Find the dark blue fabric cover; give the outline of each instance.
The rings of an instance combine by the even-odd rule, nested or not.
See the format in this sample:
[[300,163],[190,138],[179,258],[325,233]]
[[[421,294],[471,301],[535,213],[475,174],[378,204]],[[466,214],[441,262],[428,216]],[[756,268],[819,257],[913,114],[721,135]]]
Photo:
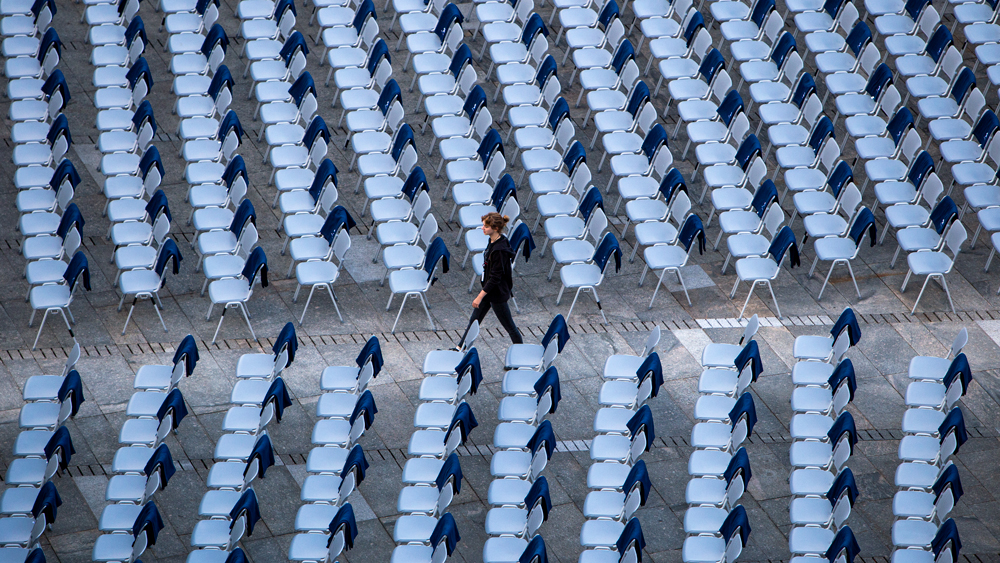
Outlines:
[[80,406],[85,400],[81,377],[77,370],[73,369],[64,378],[57,395],[61,401],[71,400],[72,405],[71,412],[71,416],[75,416],[79,410]]
[[483,378],[478,351],[474,346],[466,352],[461,361],[456,366],[455,371],[459,381],[468,376],[472,377],[471,388],[471,393],[475,394]]
[[445,461],[437,476],[435,483],[440,492],[450,479],[454,484],[454,490],[455,494],[460,493],[463,476],[459,459],[457,453],[452,453]]
[[517,563],[548,563],[546,547],[542,535],[536,534],[531,540],[520,557]]
[[752,395],[748,392],[744,392],[737,400],[733,407],[728,414],[731,426],[734,428],[740,420],[745,414],[747,426],[747,436],[751,435],[757,420],[755,405]]
[[189,334],[183,338],[177,348],[173,357],[173,364],[175,365],[183,359],[185,363],[186,376],[190,376],[193,372],[200,357],[194,337]]
[[370,359],[373,364],[374,378],[380,371],[384,362],[379,339],[375,336],[371,336],[366,342],[355,361],[360,369]]
[[846,491],[852,506],[859,496],[859,490],[855,478],[851,469],[848,467],[838,474],[826,496],[833,507],[843,495]]
[[436,267],[439,260],[442,260],[442,272],[447,273],[450,268],[450,254],[442,238],[439,236],[432,241],[425,254],[424,269],[429,277]]
[[551,405],[549,413],[555,413],[561,398],[561,391],[558,371],[555,366],[550,366],[535,383],[533,388],[539,399],[549,390],[551,397]]
[[85,289],[89,291],[91,288],[88,261],[82,251],[78,250],[71,259],[63,277],[69,287],[73,288],[80,275],[83,274],[83,282]]
[[655,438],[655,430],[653,417],[650,409],[648,405],[643,405],[632,417],[627,423],[631,438],[634,440],[640,431],[644,428],[646,435],[646,445],[643,451],[649,451]]
[[691,214],[685,221],[678,236],[678,240],[684,247],[686,251],[690,251],[691,245],[697,237],[699,254],[703,254],[706,246],[706,242],[703,224],[697,214]]
[[144,473],[147,477],[151,476],[153,472],[159,470],[161,473],[161,486],[165,488],[170,479],[176,471],[169,448],[166,444],[160,444],[147,462],[144,468]]
[[353,549],[354,541],[358,533],[353,506],[349,503],[345,503],[340,508],[331,521],[329,526],[330,536],[327,545],[329,546],[332,541],[334,535],[342,528],[344,529],[344,536],[346,549]]
[[748,456],[745,447],[741,447],[733,456],[724,474],[727,485],[731,483],[733,478],[742,473],[743,482],[748,483],[752,476],[752,473]]
[[256,246],[249,256],[242,272],[242,274],[251,286],[258,272],[261,274],[261,283],[263,287],[268,287],[268,269],[266,256],[262,247]]
[[544,516],[543,520],[547,520],[552,505],[550,497],[549,487],[545,476],[540,476],[532,485],[524,499],[526,509],[530,512],[536,504],[541,503]]
[[253,530],[255,525],[260,518],[260,514],[258,500],[255,492],[252,486],[245,491],[234,505],[229,514],[231,522],[230,529],[232,529],[240,515],[245,515],[246,519],[247,532],[247,536],[252,536]]
[[948,518],[939,528],[931,544],[936,559],[944,549],[950,544],[953,562],[957,562],[959,555],[962,546],[957,526],[953,518]]
[[62,107],[58,108],[62,110],[71,98],[69,87],[64,75],[60,69],[55,69],[51,75],[46,79],[42,86],[42,91],[48,101],[57,89],[62,91],[63,100]]
[[[260,468],[259,475],[264,478],[267,468],[274,464],[274,454],[271,442],[269,436],[265,433],[260,436],[255,443],[250,455],[248,459],[247,468],[255,458],[259,460]],[[243,474],[246,475],[246,469]]]
[[356,403],[349,421],[352,426],[359,416],[363,416],[365,428],[370,428],[375,415],[378,411],[372,394],[370,390],[365,390]]
[[561,314],[557,314],[553,319],[548,328],[541,342],[543,347],[547,346],[553,337],[558,337],[558,349],[560,353],[570,338],[570,334],[565,319]]
[[651,490],[651,484],[647,468],[644,460],[639,459],[632,467],[623,484],[622,490],[626,495],[637,486],[640,488],[640,504],[644,505]]
[[430,546],[435,547],[444,540],[447,553],[450,557],[461,538],[454,518],[449,511],[440,517],[430,537]]
[[69,181],[72,187],[76,188],[81,180],[77,171],[71,160],[64,158],[57,166],[49,183],[49,187],[54,190],[58,190],[62,183]]
[[857,542],[853,532],[849,526],[844,526],[837,533],[825,555],[828,560],[832,563],[843,553],[846,557],[846,563],[853,563],[854,559],[860,551],[860,547]]
[[853,416],[849,411],[844,411],[837,419],[831,427],[827,435],[831,443],[834,447],[846,432],[848,439],[852,454],[857,441],[857,431],[855,422]]
[[950,487],[956,504],[960,498],[964,494],[957,466],[953,464],[949,464],[944,470],[933,485],[932,489],[935,495],[935,502],[946,489]]
[[159,533],[164,526],[161,516],[156,506],[154,501],[149,501],[142,508],[133,525],[132,532],[134,538],[138,538],[140,533],[146,533],[148,545],[155,545]]
[[652,383],[651,396],[656,397],[660,388],[663,383],[662,365],[658,353],[652,351],[644,360],[636,372],[637,377],[640,385],[647,377],[652,377]]
[[228,556],[224,563],[248,563],[247,558],[241,547],[236,547]]
[[349,453],[345,461],[341,474],[343,476],[353,470],[357,470],[357,479],[358,483],[364,480],[366,471],[369,466],[362,447],[360,444],[356,444]]
[[187,411],[183,396],[180,390],[176,388],[169,392],[160,406],[157,412],[157,417],[161,422],[168,412],[173,411],[173,416],[172,429],[176,430],[183,418],[187,415]]
[[846,307],[836,321],[833,326],[830,332],[831,336],[836,339],[844,329],[848,330],[848,335],[852,346],[857,344],[860,340],[861,336],[861,331],[855,314],[852,308]]
[[955,453],[957,453],[963,444],[967,441],[968,437],[963,412],[960,407],[955,407],[949,413],[938,428],[939,436],[939,440],[943,440],[950,431],[954,430],[956,441]]
[[452,432],[457,428],[461,435],[461,441],[464,443],[473,429],[478,426],[478,422],[475,417],[468,403],[462,402],[456,410],[445,436],[444,442],[447,443]]
[[734,365],[737,370],[741,372],[750,364],[752,381],[756,381],[763,370],[761,356],[760,358],[759,346],[755,340],[750,340],[743,348],[734,360]]
[[853,400],[857,387],[856,375],[854,370],[853,363],[849,358],[844,358],[833,371],[828,379],[828,383],[831,389],[835,392],[838,386],[846,379],[850,394],[850,400]]
[[82,236],[82,233],[85,222],[79,209],[76,203],[71,203],[62,214],[59,225],[57,229],[57,234],[60,238],[64,239],[74,224]]
[[289,396],[286,384],[280,376],[275,378],[265,395],[262,405],[262,411],[269,401],[274,401],[275,416],[279,424],[283,415],[284,409],[292,405],[292,402]]
[[294,325],[292,322],[287,322],[283,327],[276,338],[272,350],[276,357],[280,353],[282,349],[287,347],[288,357],[286,367],[292,363],[298,347],[298,342]]
[[943,383],[946,388],[950,387],[958,377],[962,386],[962,396],[966,393],[968,386],[972,380],[972,372],[967,357],[964,353],[959,353],[952,361],[944,377]]
[[635,548],[637,556],[637,561],[641,563],[642,552],[646,544],[641,527],[640,520],[636,517],[632,517],[627,523],[616,544],[617,549],[620,555],[624,555],[629,548]]
[[57,513],[57,508],[63,503],[53,481],[49,480],[44,483],[40,489],[33,504],[31,511],[32,516],[37,520],[43,512],[46,516],[46,522],[50,524],[56,521]]
[[739,531],[741,543],[745,547],[748,541],[751,531],[745,508],[741,504],[732,509],[723,523],[720,528],[720,532],[727,543],[729,542],[737,531]]
[[556,441],[550,420],[544,420],[538,427],[533,435],[529,440],[526,445],[533,455],[543,446],[545,447],[546,457],[550,459],[556,447]]
[[44,451],[46,459],[50,459],[58,450],[60,454],[59,465],[60,469],[66,469],[71,459],[72,455],[76,453],[72,443],[69,431],[65,426],[59,426],[55,431],[46,444]]
[[179,272],[179,264],[183,258],[176,244],[173,239],[168,238],[164,242],[158,255],[157,261],[154,267],[154,271],[161,276],[168,263],[172,261],[172,273],[176,276]]

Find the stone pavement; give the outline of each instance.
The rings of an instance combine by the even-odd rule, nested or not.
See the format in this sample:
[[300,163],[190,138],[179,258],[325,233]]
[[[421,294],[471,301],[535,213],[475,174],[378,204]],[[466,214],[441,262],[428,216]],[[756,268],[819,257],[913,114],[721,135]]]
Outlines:
[[[962,401],[971,438],[957,457],[966,494],[954,512],[969,560],[997,561],[1000,553],[1000,505],[997,501],[1000,404],[1000,305],[994,277],[982,272],[988,248],[965,249],[949,282],[958,314],[950,314],[944,293],[932,283],[914,316],[908,315],[920,287],[898,291],[905,271],[887,267],[895,247],[891,239],[885,246],[864,249],[854,267],[862,295],[859,300],[845,271],[836,272],[822,302],[815,300],[826,268],[813,280],[806,277],[812,246],[804,248],[803,267],[782,272],[774,286],[786,319],[767,323],[759,333],[766,374],[753,387],[760,420],[748,448],[755,474],[744,500],[754,532],[741,561],[788,560],[788,436],[791,352],[794,336],[828,331],[828,320],[848,304],[862,315],[864,339],[850,354],[858,371],[859,390],[851,408],[863,438],[850,462],[863,495],[850,520],[866,558],[888,556],[894,471],[908,360],[916,354],[942,355],[961,326],[970,329],[969,355],[976,381]],[[70,155],[84,176],[75,198],[87,220],[84,248],[91,260],[93,291],[80,293],[73,305],[77,335],[86,352],[79,365],[88,401],[69,425],[77,451],[70,472],[56,479],[64,503],[59,521],[42,539],[49,562],[89,561],[107,478],[135,371],[144,364],[170,362],[173,346],[188,332],[199,338],[202,358],[195,376],[180,383],[192,413],[168,442],[181,469],[156,501],[167,523],[157,545],[143,556],[145,562],[184,562],[208,471],[240,355],[258,349],[240,318],[227,318],[216,345],[208,344],[219,315],[205,322],[208,300],[197,295],[204,278],[194,270],[195,255],[183,242],[191,239],[176,129],[164,32],[157,32],[159,17],[148,4],[142,10],[151,42],[146,54],[156,81],[151,97],[160,126],[156,142],[166,162],[165,186],[175,219],[172,233],[188,257],[163,292],[168,333],[163,332],[150,306],[141,303],[125,336],[120,335],[126,312],[119,312],[102,209],[91,74],[85,26],[78,23],[82,4],[61,2],[55,24],[65,44],[62,65],[74,98],[66,110],[75,143]],[[423,357],[431,349],[452,346],[468,319],[470,271],[458,267],[465,248],[454,244],[455,225],[445,223],[451,204],[437,199],[448,188],[444,180],[431,180],[435,211],[455,259],[428,294],[437,331],[430,331],[421,308],[412,301],[404,311],[396,335],[388,335],[399,303],[386,313],[387,290],[377,284],[384,270],[367,260],[378,248],[362,223],[337,288],[344,323],[339,323],[324,295],[317,296],[299,332],[302,343],[294,365],[285,372],[295,404],[270,431],[282,463],[256,484],[264,521],[243,544],[254,563],[285,561],[319,392],[318,377],[324,366],[351,363],[364,339],[374,333],[381,337],[387,365],[372,387],[380,411],[362,443],[372,466],[352,501],[361,522],[355,549],[342,558],[347,561],[386,561],[393,547],[391,536],[404,453],[410,435]],[[583,295],[570,320],[573,338],[558,360],[564,400],[552,421],[561,446],[546,470],[556,507],[542,529],[553,561],[571,562],[577,559],[591,427],[602,366],[608,354],[640,352],[648,330],[655,324],[667,328],[658,350],[666,367],[664,392],[651,402],[659,438],[646,457],[655,490],[640,515],[650,561],[679,561],[691,419],[701,349],[710,341],[736,342],[741,329],[733,327],[747,289],[728,299],[735,275],[718,273],[725,255],[709,250],[684,271],[693,303],[689,306],[675,283],[647,310],[653,283],[637,288],[641,259],[608,276],[600,292],[610,324],[603,326],[593,300]],[[23,383],[29,375],[57,372],[72,340],[55,318],[47,325],[36,352],[29,350],[37,328],[29,328],[18,233],[10,158],[0,158],[0,192],[8,204],[0,207],[0,472],[9,465]],[[271,260],[271,286],[256,292],[248,307],[264,348],[285,322],[299,318],[304,302],[292,303],[295,282],[284,277],[289,258],[280,256],[280,215],[269,207],[273,196],[247,93],[235,40],[226,61],[237,77],[234,106],[249,133],[239,151],[247,160],[262,244]],[[461,459],[467,482],[451,508],[463,537],[453,561],[479,561],[483,543],[490,454],[506,338],[492,318],[479,342],[486,384],[469,400],[480,423]],[[571,295],[556,307],[558,281],[546,282],[549,259],[536,256],[517,265],[518,324],[536,340],[556,313],[566,313]],[[343,130],[337,130],[329,153],[340,169],[341,202],[359,219],[363,201],[353,193]],[[222,22],[231,37],[238,37],[234,0],[222,2]],[[341,110],[328,107],[334,90],[320,87],[320,111],[332,126]],[[773,302],[753,296],[747,314],[776,317]],[[417,127],[422,121],[414,95],[406,95],[407,121]],[[309,55],[309,70],[322,82],[318,47]],[[427,137],[420,137],[421,164],[430,171],[438,160],[426,157]],[[312,38],[317,30],[306,26],[309,10],[301,6],[298,28]],[[404,51],[393,56],[397,77],[405,88],[411,76],[400,72]],[[385,23],[382,34],[392,46],[397,36]],[[619,237],[624,227],[621,218],[612,218],[612,228]],[[595,175],[595,185],[607,184],[607,171]],[[592,127],[577,133],[582,141],[590,138]],[[11,122],[0,122],[7,141]],[[622,242],[627,256],[634,238]],[[672,129],[675,114],[663,118]],[[562,46],[551,49],[559,61]],[[483,83],[490,96],[496,85]],[[575,86],[564,95],[575,100]],[[971,232],[975,218],[964,219]],[[677,163],[686,174],[691,164]]]

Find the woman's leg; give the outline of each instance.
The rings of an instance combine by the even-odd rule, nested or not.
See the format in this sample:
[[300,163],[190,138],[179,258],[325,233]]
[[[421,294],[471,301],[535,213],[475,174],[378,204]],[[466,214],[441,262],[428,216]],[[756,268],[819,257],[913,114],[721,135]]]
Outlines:
[[508,333],[511,339],[514,344],[520,344],[523,342],[521,334],[515,324],[509,309],[507,302],[495,302],[491,304],[496,315],[500,323]]

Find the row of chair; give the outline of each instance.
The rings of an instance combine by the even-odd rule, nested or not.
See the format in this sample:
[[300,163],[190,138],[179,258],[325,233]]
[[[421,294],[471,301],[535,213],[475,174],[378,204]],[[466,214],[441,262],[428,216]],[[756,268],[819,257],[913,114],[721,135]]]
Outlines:
[[[512,344],[505,354],[505,371],[501,384],[502,397],[497,411],[498,423],[493,438],[494,453],[490,461],[490,472],[493,478],[488,491],[489,510],[486,517],[485,530],[488,537],[483,548],[482,556],[483,562],[496,563],[529,560],[536,555],[533,545],[544,541],[537,530],[548,519],[552,506],[548,482],[542,473],[556,448],[556,440],[548,414],[556,412],[561,396],[558,370],[552,363],[569,338],[562,316],[557,316],[551,324],[540,345]],[[491,28],[487,25],[483,34],[491,33]]]
[[594,435],[589,450],[592,462],[587,473],[587,486],[590,490],[584,504],[585,521],[580,531],[581,561],[628,561],[640,559],[645,543],[640,522],[634,513],[648,498],[652,488],[645,462],[639,457],[651,448],[655,435],[653,415],[647,401],[657,395],[663,381],[660,359],[654,350],[660,339],[660,328],[655,326],[647,339],[641,355],[613,355],[608,357],[602,373],[603,382],[598,397],[600,407],[594,418]]
[[396,544],[391,559],[394,563],[444,561],[453,553],[460,538],[454,517],[447,511],[455,496],[460,493],[463,476],[457,449],[464,444],[478,423],[466,398],[468,394],[477,392],[482,379],[478,352],[473,344],[479,333],[478,323],[473,321],[463,341],[456,349],[430,351],[425,357],[423,367],[424,376],[418,394],[420,402],[414,416],[414,429],[407,448],[408,459],[404,465],[402,475],[403,486],[397,498],[397,511],[402,514],[393,529],[393,539]]
[[794,414],[789,424],[792,438],[789,454],[792,470],[790,481],[792,496],[789,511],[792,527],[789,537],[789,548],[793,556],[827,557],[831,561],[841,557],[851,562],[860,550],[852,530],[846,523],[859,492],[853,473],[847,465],[857,441],[857,433],[853,417],[846,409],[853,399],[857,384],[852,360],[843,357],[847,350],[860,341],[861,334],[852,309],[846,308],[830,330],[830,337],[807,335],[797,337],[793,345],[793,355],[797,360],[791,374],[793,389],[790,402]]
[[197,522],[191,536],[191,547],[196,548],[188,554],[187,563],[216,563],[229,562],[242,555],[238,544],[245,535],[252,535],[254,527],[260,518],[259,505],[253,482],[258,476],[264,477],[267,468],[275,463],[273,448],[266,426],[275,418],[280,422],[284,409],[291,405],[286,386],[280,375],[294,360],[298,344],[292,323],[287,323],[277,337],[270,353],[249,353],[241,356],[236,367],[236,381],[229,400],[235,405],[227,411],[222,424],[223,434],[217,442],[213,455],[215,460],[207,479],[208,490],[200,501],[198,514],[202,519]]
[[188,335],[177,345],[171,365],[143,365],[136,374],[133,384],[135,390],[126,407],[126,420],[119,433],[120,446],[113,459],[111,468],[113,475],[105,488],[105,500],[111,503],[104,507],[98,522],[98,530],[104,533],[94,542],[92,561],[135,561],[148,546],[154,544],[163,526],[162,519],[153,497],[160,489],[165,488],[176,469],[166,439],[172,433],[176,433],[179,424],[188,413],[178,384],[184,377],[192,375],[200,358],[194,336]]
[[103,191],[107,201],[103,211],[111,223],[106,236],[114,245],[113,261],[118,271],[114,282],[121,292],[119,312],[127,296],[133,299],[122,333],[126,331],[138,300],[149,298],[165,331],[166,327],[159,310],[163,308],[158,293],[164,281],[167,264],[172,258],[176,274],[181,257],[175,243],[168,238],[171,216],[164,192],[158,189],[165,172],[158,151],[152,143],[158,127],[151,105],[145,98],[153,86],[152,73],[143,54],[148,42],[138,0],[117,3],[97,3],[86,8],[83,19],[89,26],[88,41],[92,46],[90,61],[94,68],[92,82],[98,90],[94,97],[99,135],[97,147],[101,154],[100,172],[105,176]]
[[691,443],[695,448],[688,460],[689,480],[686,491],[688,506],[684,519],[684,529],[687,534],[682,550],[682,558],[685,562],[706,561],[735,561],[747,543],[751,530],[745,508],[738,503],[751,476],[749,456],[742,444],[752,433],[757,417],[753,398],[748,389],[758,378],[763,368],[757,342],[753,340],[759,325],[756,315],[749,319],[738,344],[711,343],[704,349],[700,360],[703,370],[698,383],[699,396],[694,407],[695,425],[692,430]]
[[58,508],[62,502],[52,478],[61,470],[66,469],[74,452],[69,430],[64,424],[69,417],[75,416],[84,400],[81,377],[74,367],[80,356],[80,350],[78,345],[70,352],[61,375],[37,375],[29,377],[24,386],[24,400],[19,417],[19,425],[22,429],[13,444],[14,458],[6,472],[5,481],[7,486],[0,499],[0,557],[15,562],[30,561],[42,535],[55,520]]
[[343,549],[351,547],[357,532],[353,509],[347,499],[358,484],[363,481],[368,465],[361,446],[356,443],[373,422],[377,408],[367,384],[381,372],[383,361],[379,340],[373,336],[368,340],[356,359],[356,366],[330,366],[324,369],[320,379],[320,387],[323,393],[317,405],[318,420],[313,428],[312,441],[315,447],[308,454],[306,470],[308,474],[302,486],[301,499],[305,504],[297,512],[295,528],[298,533],[293,539],[289,551],[289,559],[293,561],[331,561],[337,558]]
[[[80,178],[72,162],[65,158],[72,142],[68,121],[62,111],[71,96],[63,72],[58,69],[62,44],[56,29],[50,26],[56,7],[53,1],[26,6],[11,5],[3,18],[3,35],[4,72],[8,79],[7,94],[11,101],[9,117],[14,123],[10,132],[14,147],[11,156],[15,168],[14,182],[18,192],[16,204],[20,216],[17,227],[22,237],[22,254],[27,262],[23,273],[29,284],[27,299],[31,304],[33,313],[42,310],[44,315],[32,348],[36,346],[48,315],[57,312],[62,315],[68,329],[73,334],[69,309],[80,273],[87,271],[87,258],[78,252],[84,221],[77,206],[72,201]],[[89,290],[89,283],[85,274],[84,281]]]
[[967,436],[962,409],[957,403],[965,393],[972,379],[968,360],[962,350],[969,339],[967,329],[961,329],[945,357],[917,356],[911,359],[908,371],[909,382],[904,397],[907,408],[902,419],[903,437],[899,444],[898,455],[900,461],[895,478],[898,489],[893,499],[894,522],[892,526],[893,559],[905,562],[923,559],[944,560],[958,556],[961,545],[955,521],[947,516],[963,494],[958,468],[950,458],[959,451]]

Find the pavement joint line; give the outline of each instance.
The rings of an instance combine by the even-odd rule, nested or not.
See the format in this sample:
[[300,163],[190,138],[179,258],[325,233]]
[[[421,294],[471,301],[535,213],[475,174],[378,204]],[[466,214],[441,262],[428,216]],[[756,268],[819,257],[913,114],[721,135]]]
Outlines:
[[[660,323],[644,321],[614,321],[606,325],[591,323],[569,324],[570,332],[579,334],[606,333],[612,328],[618,332],[638,332],[651,330],[656,323],[669,331],[717,328],[735,328],[745,326],[747,319],[721,318],[664,321]],[[957,314],[943,313],[919,313],[915,316],[887,314],[858,314],[859,324],[900,324],[918,321],[930,323],[949,322],[970,322],[1000,319],[1000,310],[964,312]],[[155,353],[172,353],[175,349],[175,343],[150,342],[144,340],[137,342],[84,346],[81,351],[85,357],[134,356]],[[435,339],[456,345],[459,335],[457,330],[428,330],[424,331],[404,331],[394,334],[386,332],[374,333],[381,340],[402,343],[413,341],[429,341]],[[71,347],[50,347],[35,349],[0,349],[0,362],[26,360],[66,359]],[[255,342],[246,338],[219,340],[213,344],[204,340],[200,341],[199,350],[269,350],[275,339],[268,337]],[[827,326],[835,323],[831,317],[824,315],[820,316],[759,317],[760,325],[764,327],[805,326]],[[300,345],[360,345],[357,333],[299,336]],[[485,338],[506,338],[507,334],[497,329],[485,328],[482,333]],[[543,335],[548,326],[520,327],[536,336]]]
[[[897,429],[859,429],[859,444],[900,440],[902,433]],[[104,464],[81,464],[68,466],[70,476],[112,475],[111,466]],[[208,470],[216,462],[212,459],[195,459],[174,457],[174,466],[179,471],[199,471]],[[374,461],[380,460],[387,461],[399,459],[409,459],[404,449],[396,448],[378,448],[365,450],[369,460]],[[485,444],[479,445],[472,444],[459,447],[456,451],[460,457],[491,457],[496,450],[491,445]],[[679,447],[690,447],[688,436],[658,436],[651,447],[652,450]],[[792,443],[791,436],[783,434],[756,433],[746,439],[750,443],[779,444]],[[561,440],[556,442],[555,453],[569,453],[589,450],[590,440]],[[275,466],[293,466],[306,464],[307,455],[303,453],[283,454],[275,454]],[[968,427],[971,440],[1000,438],[1000,433],[995,428],[983,427]],[[7,467],[0,467],[0,472],[6,471]]]

